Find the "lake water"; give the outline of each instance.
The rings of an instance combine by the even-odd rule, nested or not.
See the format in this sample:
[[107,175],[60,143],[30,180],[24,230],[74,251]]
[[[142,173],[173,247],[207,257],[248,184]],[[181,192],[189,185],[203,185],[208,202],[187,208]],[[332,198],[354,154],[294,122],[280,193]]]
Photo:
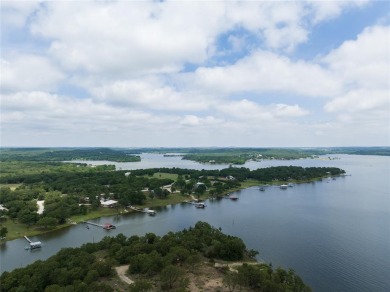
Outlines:
[[[283,191],[277,187],[269,187],[263,193],[256,187],[237,192],[238,202],[225,199],[217,201],[207,201],[206,209],[197,209],[188,204],[178,204],[157,209],[157,214],[154,218],[141,213],[97,219],[93,221],[98,223],[113,222],[118,229],[108,231],[92,226],[87,230],[83,224],[31,238],[43,242],[42,249],[34,251],[25,251],[26,241],[22,239],[10,241],[0,247],[1,272],[24,266],[38,259],[45,259],[54,254],[63,247],[76,247],[86,242],[95,242],[107,235],[115,235],[122,233],[128,236],[136,234],[141,235],[151,231],[161,236],[169,231],[178,231],[193,225],[199,220],[206,221],[216,227],[221,227],[223,232],[241,237],[249,248],[256,249],[261,253],[257,259],[273,263],[273,267],[293,268],[314,291],[390,291],[390,157],[337,155],[335,160],[325,159],[321,160],[311,159],[287,161],[248,162],[245,167],[253,168],[279,165],[318,166],[333,166],[342,168],[352,176],[340,177],[335,180],[296,185]],[[155,167],[176,167],[202,169],[227,167],[219,165],[203,165],[175,157],[166,157],[154,154],[143,155],[144,163],[137,163],[138,167],[131,163],[116,163],[117,168],[128,169]]]

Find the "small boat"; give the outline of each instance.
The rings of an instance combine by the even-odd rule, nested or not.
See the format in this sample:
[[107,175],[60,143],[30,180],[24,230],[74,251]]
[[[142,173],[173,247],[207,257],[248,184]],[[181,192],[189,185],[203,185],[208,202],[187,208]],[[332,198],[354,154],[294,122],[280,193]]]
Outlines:
[[280,189],[287,189],[288,187],[289,186],[285,184],[281,184],[283,185],[280,185]]
[[107,223],[103,225],[103,228],[106,230],[116,229],[116,226],[108,223]]
[[146,210],[146,213],[151,216],[155,216],[156,215],[156,211],[151,209],[147,209],[149,210]]
[[197,208],[204,208],[207,206],[203,203],[196,203],[195,206]]
[[292,183],[288,183],[288,187],[293,187],[294,185]]
[[260,187],[259,190],[261,191],[265,191],[265,188],[264,187]]
[[229,198],[232,200],[238,200],[238,197],[234,195],[230,195]]

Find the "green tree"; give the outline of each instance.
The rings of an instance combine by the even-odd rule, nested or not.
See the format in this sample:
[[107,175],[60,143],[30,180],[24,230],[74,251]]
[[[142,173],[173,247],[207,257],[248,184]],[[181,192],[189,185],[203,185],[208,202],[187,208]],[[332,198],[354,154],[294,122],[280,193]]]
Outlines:
[[38,226],[41,226],[45,228],[51,228],[57,225],[58,222],[57,219],[50,217],[42,217],[37,223]]
[[195,190],[195,194],[196,194],[199,200],[200,196],[206,192],[206,188],[207,189],[205,184],[199,184]]
[[184,272],[178,267],[177,266],[169,265],[162,270],[160,275],[160,279],[162,283],[162,288],[165,289],[171,289],[175,283],[179,281],[179,279],[183,277]]
[[129,285],[128,291],[133,292],[147,292],[152,290],[153,286],[151,283],[145,280],[138,280],[133,283]]
[[239,285],[239,280],[238,275],[237,273],[227,272],[223,277],[223,284],[228,288],[229,292],[233,292]]
[[84,279],[84,282],[88,284],[90,284],[95,281],[99,278],[99,273],[95,270],[89,270],[87,274]]
[[6,237],[7,232],[8,234],[8,229],[6,227],[2,227],[0,230],[0,238]]
[[201,262],[202,259],[200,255],[198,254],[192,254],[188,256],[186,260],[186,264],[188,264],[192,270],[193,273],[197,267]]

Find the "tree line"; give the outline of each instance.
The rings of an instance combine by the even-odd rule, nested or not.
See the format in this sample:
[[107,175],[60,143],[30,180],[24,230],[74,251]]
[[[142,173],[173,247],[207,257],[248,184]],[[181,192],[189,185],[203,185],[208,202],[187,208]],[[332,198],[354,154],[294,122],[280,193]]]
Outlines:
[[[175,168],[161,168],[127,171],[114,171],[106,167],[93,168],[89,170],[81,166],[79,172],[73,168],[69,171],[63,170],[62,166],[59,166],[62,171],[39,172],[27,173],[20,172],[14,175],[0,176],[0,183],[7,183],[22,184],[16,190],[12,191],[6,187],[0,187],[0,201],[9,211],[1,211],[10,218],[26,225],[36,225],[46,228],[65,223],[68,218],[74,215],[85,214],[91,210],[99,209],[101,199],[112,199],[117,200],[119,204],[125,207],[131,205],[143,205],[147,199],[158,198],[162,199],[166,198],[171,194],[162,186],[171,185],[171,191],[177,190],[183,195],[194,193],[199,197],[208,191],[209,195],[216,196],[222,195],[228,190],[240,187],[240,183],[248,179],[252,179],[264,182],[296,180],[308,180],[329,175],[338,175],[345,172],[338,168],[315,167],[305,168],[293,166],[283,166],[252,170],[245,168],[230,167],[222,170],[195,170]],[[152,177],[159,172],[179,174],[176,180]],[[36,200],[45,200],[43,214],[37,214],[37,205]]]
[[141,161],[140,156],[133,154],[125,149],[97,148],[22,148],[8,148],[6,149],[1,149],[1,154],[0,161],[4,162],[5,161],[59,161],[82,160],[103,160],[121,162],[134,162]]

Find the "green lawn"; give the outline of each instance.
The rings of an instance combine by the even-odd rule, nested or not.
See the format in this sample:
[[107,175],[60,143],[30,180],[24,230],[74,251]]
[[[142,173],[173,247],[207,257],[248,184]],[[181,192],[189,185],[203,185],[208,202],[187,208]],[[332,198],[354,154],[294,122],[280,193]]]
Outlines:
[[142,208],[154,207],[158,207],[163,206],[180,203],[186,200],[188,200],[192,198],[189,196],[183,196],[182,194],[178,193],[173,193],[175,194],[171,194],[165,199],[161,199],[155,198],[151,199],[148,197],[144,205],[138,206]]
[[166,173],[154,173],[153,177],[155,178],[164,179],[170,179],[176,181],[178,177],[178,174]]
[[6,227],[8,231],[7,235],[6,236],[6,240],[11,240],[25,236],[33,236],[44,233],[63,228],[69,226],[69,224],[66,224],[58,226],[52,229],[38,229],[35,227],[28,227],[27,225],[19,223],[16,221],[14,222],[10,219],[9,219],[1,224],[0,223],[0,227]]
[[78,223],[82,221],[86,221],[92,219],[93,219],[105,216],[110,216],[115,215],[122,212],[123,214],[124,208],[122,207],[117,209],[115,208],[104,208],[102,207],[97,210],[94,210],[84,215],[76,215],[71,217],[70,220],[74,222]]

